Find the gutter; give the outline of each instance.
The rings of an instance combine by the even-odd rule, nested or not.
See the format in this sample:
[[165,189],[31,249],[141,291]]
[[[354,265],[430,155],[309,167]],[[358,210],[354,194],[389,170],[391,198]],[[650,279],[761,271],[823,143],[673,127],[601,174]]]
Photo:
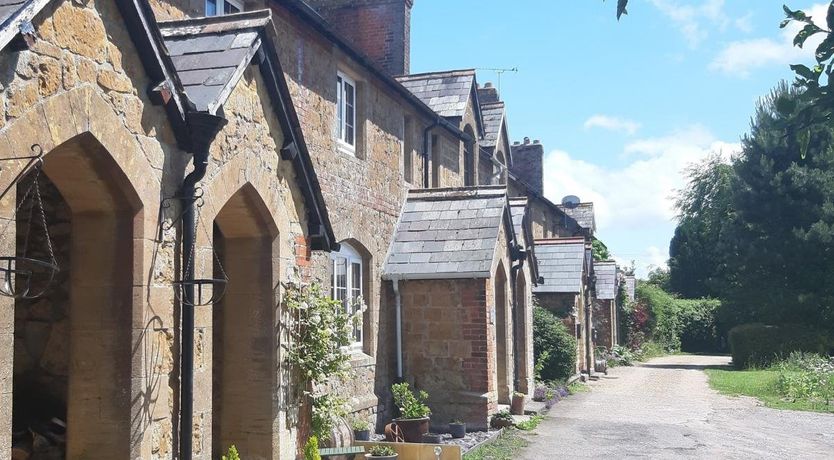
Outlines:
[[400,279],[395,276],[392,280],[393,287],[395,295],[396,335],[396,348],[397,370],[397,382],[403,382],[403,364],[402,341],[402,304],[401,295],[399,287],[399,283]]
[[205,176],[208,164],[209,148],[216,135],[228,123],[224,118],[201,112],[187,112],[186,117],[186,124],[191,141],[193,170],[185,177],[178,193],[183,208],[182,221],[181,255],[182,259],[182,291],[180,379],[180,446],[179,459],[192,460],[194,363],[194,285],[188,281],[194,281],[195,257],[191,250],[195,242],[196,218],[194,207],[196,184]]
[[[423,188],[426,189],[430,188],[429,177],[429,170],[430,162],[429,158],[430,138],[431,131],[440,124],[441,118],[437,115],[432,123],[424,129],[423,134]],[[431,146],[432,150],[435,146]]]

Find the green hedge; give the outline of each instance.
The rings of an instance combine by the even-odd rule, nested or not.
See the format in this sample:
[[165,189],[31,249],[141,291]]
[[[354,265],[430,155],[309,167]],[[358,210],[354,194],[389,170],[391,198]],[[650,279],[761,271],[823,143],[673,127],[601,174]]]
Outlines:
[[790,324],[775,326],[758,323],[752,323],[734,327],[729,332],[729,342],[734,364],[737,368],[755,367],[765,367],[781,357],[787,356],[792,352],[798,351],[825,354],[829,352],[832,344],[831,340],[826,334],[804,325]]
[[682,351],[691,352],[715,352],[721,350],[721,341],[716,327],[715,314],[720,307],[720,301],[712,299],[681,299],[668,293],[658,286],[647,283],[639,283],[637,290],[637,296],[638,302],[648,314],[648,318],[643,326],[646,339],[654,341],[660,345],[668,352]]
[[[576,340],[560,319],[542,307],[534,306],[534,355],[537,365],[541,369],[539,377],[546,381],[559,381],[567,379],[575,373],[577,345]],[[540,359],[544,353],[546,359]]]

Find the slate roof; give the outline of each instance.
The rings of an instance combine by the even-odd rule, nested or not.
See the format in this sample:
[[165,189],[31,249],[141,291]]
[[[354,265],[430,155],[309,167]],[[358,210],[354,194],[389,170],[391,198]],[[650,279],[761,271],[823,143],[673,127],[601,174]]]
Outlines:
[[28,2],[28,0],[0,0],[0,24],[4,23],[14,14],[23,7],[24,4]]
[[426,104],[434,111],[443,117],[463,117],[470,98],[473,94],[476,80],[475,71],[470,69],[468,70],[459,70],[418,74],[395,77],[402,85]]
[[582,293],[582,284],[585,261],[585,243],[584,238],[567,238],[551,240],[536,240],[536,257],[538,261],[539,274],[544,278],[544,283],[533,288],[535,293]]
[[[0,50],[4,48],[22,29],[26,29],[26,26],[39,11],[52,0],[0,0]],[[27,31],[29,33],[35,32],[29,27]]]
[[490,153],[493,153],[499,138],[505,111],[505,103],[500,101],[495,103],[481,104],[481,111],[484,128],[484,136],[479,145]]
[[594,262],[594,272],[596,279],[595,286],[596,294],[596,298],[602,300],[611,300],[616,298],[617,292],[617,285],[616,281],[617,277],[617,272],[616,263],[612,261],[601,261],[599,262]]
[[269,23],[269,16],[256,16],[244,14],[238,19],[234,19],[239,15],[221,16],[196,20],[171,21],[159,23],[164,42],[188,98],[195,106],[197,110],[215,113],[232,91],[261,44],[258,29]]
[[527,210],[528,201],[526,197],[514,197],[509,199],[510,211],[512,219],[514,230],[517,236],[524,234],[523,225],[524,220]]
[[557,205],[559,209],[572,218],[583,228],[589,230],[593,233],[596,229],[595,224],[594,208],[593,203],[581,203],[576,207],[570,208],[563,205]]
[[407,196],[383,270],[384,278],[415,279],[486,278],[491,277],[491,269],[499,234],[508,206],[506,188],[502,186],[411,190]]

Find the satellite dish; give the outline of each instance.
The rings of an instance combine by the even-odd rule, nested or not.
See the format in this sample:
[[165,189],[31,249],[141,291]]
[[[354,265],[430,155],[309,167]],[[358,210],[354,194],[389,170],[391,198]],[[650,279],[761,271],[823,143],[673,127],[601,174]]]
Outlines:
[[571,209],[578,207],[581,202],[580,198],[576,196],[572,195],[568,195],[562,199],[561,204],[565,207]]

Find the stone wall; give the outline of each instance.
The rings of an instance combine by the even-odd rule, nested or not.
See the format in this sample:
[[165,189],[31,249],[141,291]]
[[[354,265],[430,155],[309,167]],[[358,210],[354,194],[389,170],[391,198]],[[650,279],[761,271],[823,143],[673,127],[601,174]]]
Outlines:
[[[148,80],[115,2],[52,2],[32,21],[38,36],[32,49],[19,52],[3,51],[0,60],[0,150],[17,156],[27,155],[31,144],[39,143],[46,153],[46,171],[72,209],[73,258],[69,275],[78,289],[71,289],[70,314],[82,314],[70,329],[71,352],[88,351],[69,359],[70,457],[94,451],[102,458],[171,459],[177,442],[178,318],[173,286],[178,256],[176,248],[178,205],[160,210],[162,200],[175,195],[184,175],[188,154],[178,149],[165,112],[147,99]],[[246,186],[254,188],[275,222],[278,234],[276,265],[281,282],[305,276],[302,266],[310,266],[305,207],[291,164],[281,160],[277,150],[284,140],[263,82],[255,68],[250,68],[224,108],[229,122],[212,147],[210,169],[203,184],[205,205],[199,212],[210,229],[212,220],[232,195]],[[197,309],[194,459],[211,457],[211,308]],[[291,457],[296,451],[294,402],[281,393],[274,398],[279,415],[275,417],[276,452]],[[14,310],[6,298],[0,300],[0,369],[13,369]],[[13,380],[0,372],[0,458],[9,458]],[[211,269],[210,237],[201,236],[198,270]],[[25,161],[5,163],[0,179],[3,189]],[[14,193],[0,197],[0,215],[7,220],[13,216]],[[35,302],[19,315],[25,337],[39,306]],[[95,394],[102,381],[120,388],[121,395]],[[283,375],[278,354],[273,371],[281,389]],[[5,237],[0,243],[5,252],[14,252],[14,242]],[[84,416],[74,418],[72,406],[85,410]],[[60,299],[48,297],[53,313]],[[88,305],[96,308],[74,309],[72,305]],[[111,277],[113,289],[103,287]],[[99,309],[104,303],[117,308]]]
[[610,350],[616,343],[616,323],[615,300],[606,300],[594,299],[594,328],[596,331],[596,345],[605,347]]

